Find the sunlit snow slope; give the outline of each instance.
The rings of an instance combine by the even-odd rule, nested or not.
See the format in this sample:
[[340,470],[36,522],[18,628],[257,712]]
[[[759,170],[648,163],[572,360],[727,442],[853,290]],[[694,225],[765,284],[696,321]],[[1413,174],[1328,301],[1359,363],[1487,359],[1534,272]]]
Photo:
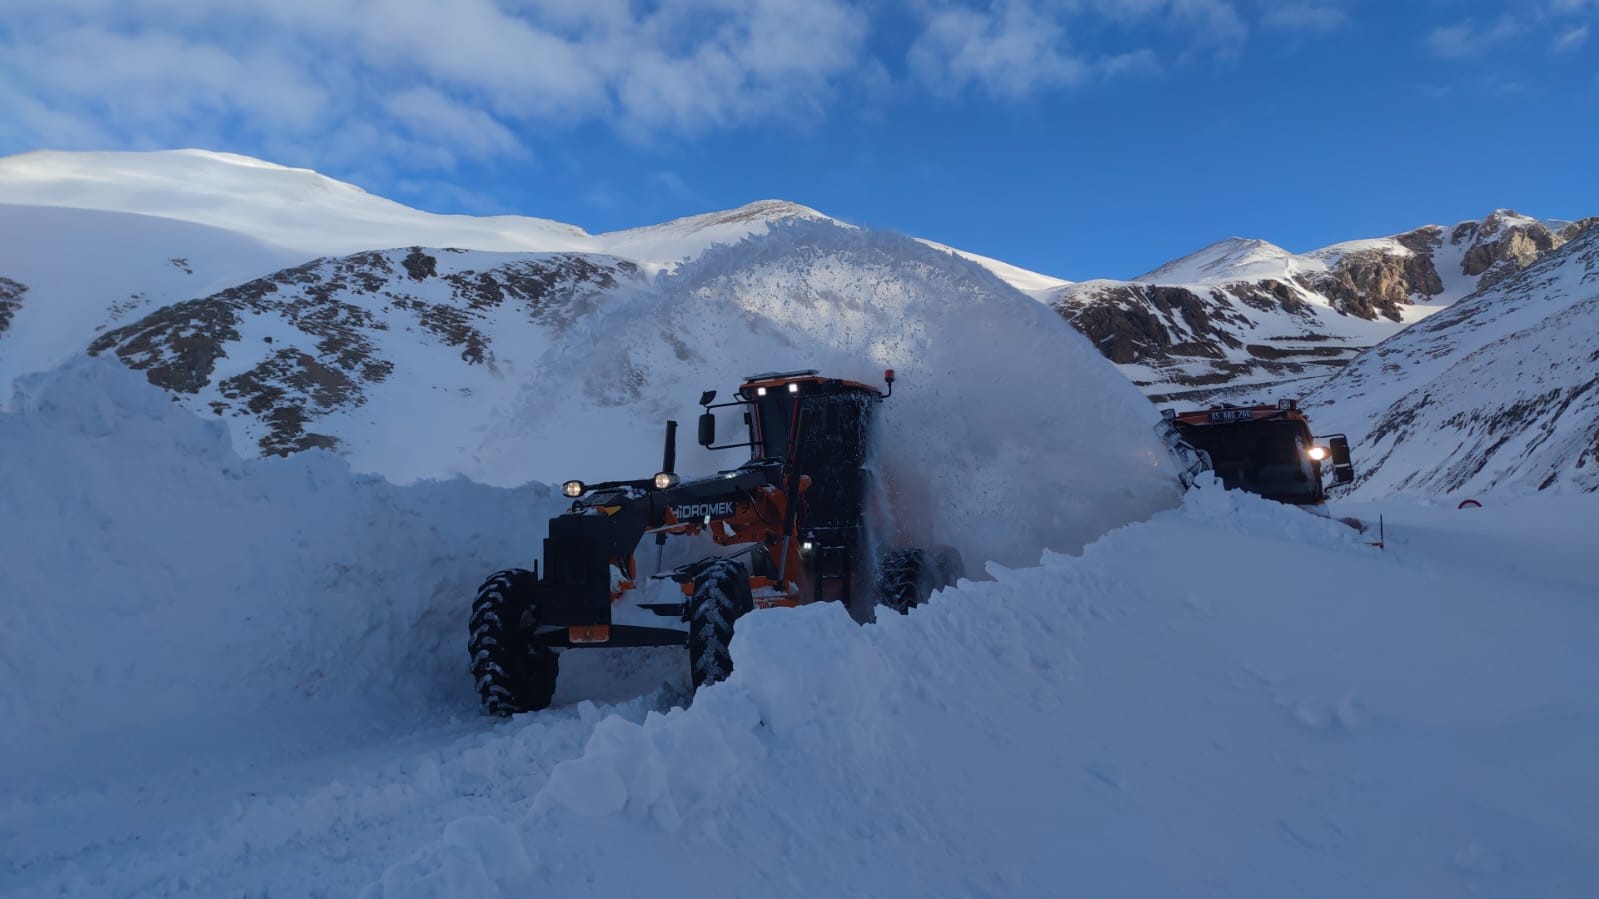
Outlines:
[[1479,289],[1490,287],[1592,227],[1596,221],[1542,222],[1509,210],[1497,210],[1480,221],[1463,222],[1449,228],[1432,225],[1391,237],[1349,241],[1297,255],[1264,241],[1230,237],[1130,281],[1090,280],[1047,291],[1042,295],[1150,395],[1158,399],[1261,399],[1303,393],[1340,369],[1360,352]]
[[1396,493],[1436,494],[1486,491],[1599,491],[1599,229],[1592,229],[1529,267],[1392,338],[1364,354],[1307,399],[1323,427],[1348,431],[1360,447],[1358,495],[1375,497]]

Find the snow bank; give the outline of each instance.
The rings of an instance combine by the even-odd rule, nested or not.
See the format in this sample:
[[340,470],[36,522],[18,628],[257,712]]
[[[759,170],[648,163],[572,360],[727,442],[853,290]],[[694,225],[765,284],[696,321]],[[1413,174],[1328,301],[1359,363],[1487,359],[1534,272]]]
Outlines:
[[[573,466],[541,477],[593,480],[646,474],[658,465],[661,422],[669,418],[692,424],[701,390],[715,388],[726,399],[745,375],[768,370],[811,369],[880,386],[884,368],[897,370],[894,394],[882,407],[878,466],[905,541],[953,543],[971,562],[1035,563],[1044,547],[1071,552],[1112,528],[1175,505],[1179,495],[1168,457],[1151,429],[1159,416],[1138,391],[1058,316],[971,262],[897,235],[849,229],[823,222],[796,222],[774,227],[770,235],[712,249],[645,294],[616,302],[580,322],[546,361],[508,417],[527,429],[512,441],[491,438],[485,461],[524,454]],[[711,454],[685,445],[679,464],[685,472],[706,472],[738,465],[740,450]],[[737,434],[743,422],[727,411],[718,433]]]
[[1061,895],[1396,895],[1583,896],[1599,878],[1594,809],[1599,729],[1591,713],[1599,679],[1590,657],[1599,629],[1592,580],[1570,585],[1506,577],[1462,554],[1456,567],[1409,551],[1380,553],[1343,525],[1212,486],[1194,493],[1182,509],[1113,533],[1083,553],[944,592],[913,614],[860,629],[826,606],[759,612],[740,622],[733,677],[701,693],[690,710],[599,724],[582,757],[558,765],[530,809],[452,823],[442,838],[372,884],[366,899],[429,896]]
[[496,490],[457,480],[397,487],[372,477],[352,477],[344,461],[316,451],[284,460],[240,461],[221,422],[200,420],[117,364],[83,359],[53,374],[24,379],[11,413],[0,414],[0,543],[6,554],[0,569],[0,721],[0,751],[31,749],[133,729],[155,729],[161,719],[212,720],[275,708],[332,708],[356,717],[429,716],[473,709],[462,646],[465,603],[486,571],[531,559],[554,505],[546,486]]

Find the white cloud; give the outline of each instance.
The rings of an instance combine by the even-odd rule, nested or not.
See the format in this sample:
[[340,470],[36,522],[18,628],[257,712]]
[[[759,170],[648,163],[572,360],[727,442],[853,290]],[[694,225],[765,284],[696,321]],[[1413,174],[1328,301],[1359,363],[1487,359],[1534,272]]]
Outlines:
[[14,116],[1,132],[24,144],[83,145],[103,134],[122,145],[215,143],[225,134],[259,143],[297,139],[351,147],[380,145],[372,134],[395,132],[442,149],[439,159],[492,157],[521,152],[512,131],[520,126],[568,128],[599,121],[635,138],[684,137],[755,121],[813,116],[863,62],[867,18],[850,0],[669,0],[643,7],[621,0],[386,0],[235,0],[227,4],[153,0],[8,0],[5,28],[0,28],[0,108]]
[[1572,52],[1585,44],[1590,35],[1590,29],[1588,25],[1582,25],[1563,30],[1557,35],[1553,43],[1553,49],[1558,53]]
[[1487,27],[1479,28],[1474,20],[1468,20],[1452,25],[1437,28],[1430,32],[1426,40],[1428,48],[1435,56],[1448,59],[1460,59],[1478,56],[1495,46],[1522,34],[1523,26],[1509,15],[1501,17]]
[[1326,2],[1297,2],[1290,0],[1290,2],[1268,2],[1263,6],[1262,21],[1266,26],[1277,30],[1322,33],[1335,31],[1349,22],[1349,13],[1339,5]]
[[491,159],[501,156],[517,155],[523,152],[521,144],[510,130],[484,111],[461,103],[432,88],[418,87],[387,96],[382,102],[383,107],[392,118],[420,142],[441,146],[457,147],[464,155],[474,159]]
[[981,12],[960,6],[933,10],[907,57],[912,72],[936,90],[954,95],[974,86],[996,97],[1019,99],[1042,87],[1079,83],[1089,75],[1089,64],[1063,50],[1064,34],[1059,24],[1022,0],[1008,0],[992,11]]
[[[1080,85],[1095,79],[1160,72],[1164,69],[1154,51],[1143,45],[1145,36],[1158,36],[1179,42],[1176,57],[1187,62],[1202,56],[1233,54],[1245,41],[1250,30],[1231,0],[914,0],[909,3],[920,20],[919,32],[907,55],[907,65],[913,77],[939,94],[954,95],[972,91],[1014,102],[1051,88]],[[1073,43],[1073,32],[1108,23],[1137,36],[1130,47],[1100,46],[1091,50]]]
[[[1020,101],[1044,92],[1237,53],[1255,25],[1326,30],[1343,23],[1342,0],[1089,0],[228,0],[7,0],[0,49],[0,151],[47,145],[73,147],[198,145],[277,153],[283,160],[342,169],[384,167],[385,159],[448,168],[463,160],[490,161],[528,154],[527,134],[552,134],[597,124],[636,142],[674,141],[753,124],[819,122],[842,97],[867,106],[910,85],[953,96],[971,93]],[[884,48],[909,45],[903,57]]]

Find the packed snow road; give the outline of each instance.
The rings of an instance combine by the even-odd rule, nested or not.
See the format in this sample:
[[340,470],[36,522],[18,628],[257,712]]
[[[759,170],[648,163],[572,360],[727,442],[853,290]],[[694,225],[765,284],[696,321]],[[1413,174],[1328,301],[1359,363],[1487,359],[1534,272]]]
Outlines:
[[430,724],[375,721],[357,709],[286,708],[253,710],[248,716],[205,716],[202,720],[152,721],[147,728],[107,735],[88,743],[14,754],[0,778],[0,843],[5,846],[5,866],[0,868],[0,895],[159,896],[349,895],[438,833],[441,820],[493,813],[532,800],[557,762],[580,754],[594,726],[607,715],[634,721],[682,702],[688,686],[676,659],[645,651],[608,659],[596,654],[570,665],[557,706],[545,714],[504,723],[480,716],[466,683],[460,707],[416,709],[439,718]]

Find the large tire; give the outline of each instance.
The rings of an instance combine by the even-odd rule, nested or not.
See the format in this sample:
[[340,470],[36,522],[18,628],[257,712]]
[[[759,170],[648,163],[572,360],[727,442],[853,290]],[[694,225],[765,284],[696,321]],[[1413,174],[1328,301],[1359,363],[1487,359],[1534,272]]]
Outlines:
[[730,559],[718,559],[706,565],[694,578],[694,592],[685,609],[689,625],[688,646],[693,688],[721,681],[731,674],[733,667],[730,646],[736,619],[753,609],[748,570],[744,564]]
[[877,586],[878,604],[906,615],[910,609],[927,601],[934,591],[952,585],[964,575],[964,565],[958,550],[948,546],[935,546],[930,551],[917,547],[899,549],[885,555],[878,566]]
[[543,709],[550,705],[558,676],[559,658],[550,648],[532,646],[531,637],[536,628],[537,610],[533,601],[536,576],[528,570],[510,569],[492,574],[480,587],[471,611],[469,647],[472,674],[485,711],[500,717]]
[[937,586],[935,582],[935,564],[924,549],[913,547],[891,551],[879,563],[876,585],[878,604],[901,614],[907,614],[910,609],[926,601]]

